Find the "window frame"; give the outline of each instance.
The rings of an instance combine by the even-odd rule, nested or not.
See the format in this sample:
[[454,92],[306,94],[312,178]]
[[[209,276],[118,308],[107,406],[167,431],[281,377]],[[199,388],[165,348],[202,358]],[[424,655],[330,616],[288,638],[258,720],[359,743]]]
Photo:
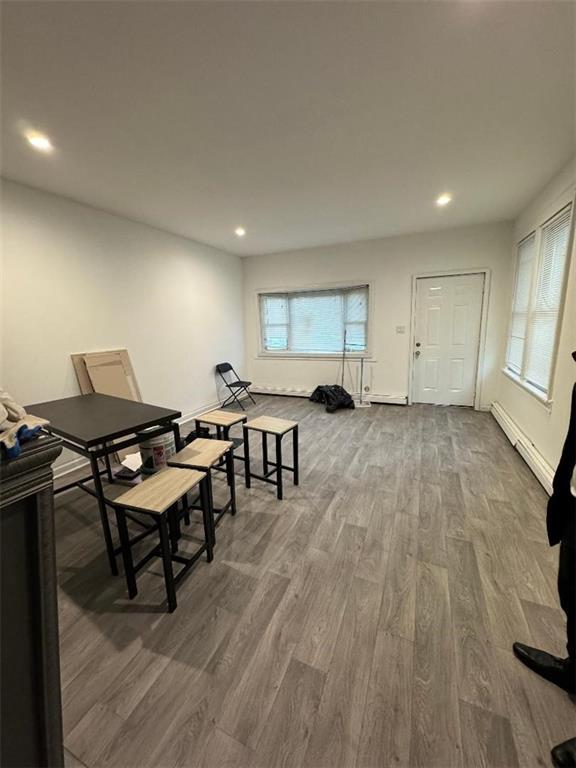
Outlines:
[[317,352],[309,353],[284,350],[273,351],[264,349],[264,329],[262,324],[261,305],[261,297],[277,294],[283,295],[309,293],[314,293],[325,291],[351,290],[366,287],[368,292],[366,330],[366,351],[346,351],[346,359],[363,359],[374,361],[371,344],[372,336],[372,323],[371,300],[373,293],[373,283],[368,280],[360,280],[352,282],[318,284],[301,287],[286,287],[267,289],[258,289],[255,293],[256,314],[259,340],[257,358],[327,360],[342,359],[342,352]]
[[[564,204],[516,243],[515,267],[513,289],[506,337],[505,356],[502,372],[512,381],[521,387],[535,398],[549,410],[552,408],[558,349],[563,323],[568,280],[570,271],[574,232],[574,205],[572,201]],[[543,238],[543,230],[556,219],[564,214],[569,209],[568,236],[560,300],[554,334],[554,339],[547,390],[543,390],[526,379],[526,369],[528,352],[531,341],[531,331],[530,316],[534,310],[534,306],[543,256],[542,250]],[[534,246],[534,256],[530,278],[530,287],[528,303],[525,340],[520,374],[509,368],[506,360],[511,331],[514,312],[514,301],[520,263],[520,246],[533,235],[535,239]]]

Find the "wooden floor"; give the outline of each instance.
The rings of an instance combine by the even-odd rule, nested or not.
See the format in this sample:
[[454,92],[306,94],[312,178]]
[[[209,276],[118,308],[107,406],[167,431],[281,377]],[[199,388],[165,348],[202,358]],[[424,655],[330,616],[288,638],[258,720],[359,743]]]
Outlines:
[[94,501],[77,490],[56,498],[65,741],[68,765],[230,768],[234,766],[380,767],[397,766],[548,766],[550,746],[576,734],[576,709],[568,696],[522,667],[510,653],[515,638],[563,654],[563,615],[558,606],[555,584],[557,550],[547,547],[544,522],[546,495],[490,415],[459,408],[379,406],[327,415],[322,407],[297,398],[259,397],[251,414],[265,413],[300,421],[301,487],[286,484],[285,501],[277,502],[273,488],[257,481],[248,493],[239,482],[238,516],[221,521],[214,563],[200,562],[179,589],[177,612],[165,614],[160,563],[152,563],[139,580],[140,593],[133,602],[127,601],[123,579],[109,576]]

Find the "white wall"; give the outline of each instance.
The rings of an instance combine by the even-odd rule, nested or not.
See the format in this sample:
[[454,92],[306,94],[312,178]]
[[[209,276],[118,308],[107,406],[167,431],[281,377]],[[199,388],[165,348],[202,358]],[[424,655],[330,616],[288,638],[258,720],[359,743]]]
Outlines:
[[242,319],[242,268],[240,258],[170,234],[11,182],[4,182],[2,234],[3,278],[2,317],[2,368],[0,382],[23,404],[65,397],[79,393],[70,353],[124,347],[129,350],[144,402],[180,409],[184,415],[214,403],[217,397],[214,364],[227,359],[241,365],[244,356]]
[[[552,470],[556,467],[560,456],[569,420],[571,390],[576,378],[576,364],[571,357],[571,352],[576,349],[576,251],[573,247],[570,260],[566,298],[561,328],[556,366],[553,376],[552,406],[549,408],[501,372],[497,403],[513,421]],[[576,185],[576,158],[560,173],[553,180],[522,213],[514,224],[514,244],[518,242],[569,202],[574,196]],[[516,250],[515,244],[509,257],[511,264],[515,264]],[[512,279],[508,291],[508,305],[511,301]]]
[[[491,283],[483,377],[481,406],[488,407],[496,396],[498,384],[501,342],[506,324],[512,230],[507,222],[437,232],[336,245],[268,256],[247,257],[244,261],[244,274],[247,375],[256,385],[270,391],[310,391],[318,384],[339,382],[340,367],[337,360],[272,359],[259,356],[259,326],[257,300],[257,291],[282,288],[302,288],[342,283],[370,282],[372,287],[371,304],[371,322],[373,362],[368,365],[372,393],[384,401],[408,396],[412,276],[419,273],[450,270],[487,268],[491,270]],[[396,326],[406,326],[405,335],[396,333]],[[353,378],[347,378],[345,386],[354,389]]]

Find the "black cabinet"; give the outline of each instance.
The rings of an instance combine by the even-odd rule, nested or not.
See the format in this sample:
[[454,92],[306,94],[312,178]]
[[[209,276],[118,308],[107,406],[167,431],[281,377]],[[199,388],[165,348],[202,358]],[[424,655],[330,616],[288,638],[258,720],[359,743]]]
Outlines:
[[46,436],[26,445],[21,456],[14,460],[0,462],[0,559],[1,573],[0,670],[1,678],[0,719],[0,765],[5,768],[64,766],[63,752],[56,575],[55,561],[52,464],[62,450],[58,439]]

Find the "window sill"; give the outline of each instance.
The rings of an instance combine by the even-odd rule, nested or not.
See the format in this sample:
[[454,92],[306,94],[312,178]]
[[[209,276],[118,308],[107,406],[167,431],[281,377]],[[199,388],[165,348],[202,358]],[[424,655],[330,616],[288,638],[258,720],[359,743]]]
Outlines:
[[534,387],[506,368],[503,368],[502,371],[506,377],[526,391],[548,412],[550,412],[552,408],[552,400],[548,399],[547,395],[546,395],[536,388]]
[[[256,359],[283,359],[306,360],[342,360],[342,353],[328,353],[324,354],[318,353],[312,353],[308,354],[304,353],[276,352],[261,352],[256,355]],[[364,353],[352,352],[346,352],[346,360],[359,360],[363,358],[365,362],[378,362],[373,358],[369,352]]]

